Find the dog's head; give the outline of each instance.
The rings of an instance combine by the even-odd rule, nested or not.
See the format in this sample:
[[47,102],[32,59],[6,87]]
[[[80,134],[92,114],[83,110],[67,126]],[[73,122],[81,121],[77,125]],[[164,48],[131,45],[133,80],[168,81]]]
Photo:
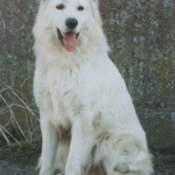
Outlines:
[[68,52],[71,52],[75,50],[79,39],[83,30],[88,30],[86,29],[94,26],[90,26],[94,20],[100,20],[98,9],[98,0],[41,0],[41,5],[44,10],[44,12],[47,16],[47,23],[49,27],[53,28],[55,34],[58,38],[59,42],[61,42],[61,43]]

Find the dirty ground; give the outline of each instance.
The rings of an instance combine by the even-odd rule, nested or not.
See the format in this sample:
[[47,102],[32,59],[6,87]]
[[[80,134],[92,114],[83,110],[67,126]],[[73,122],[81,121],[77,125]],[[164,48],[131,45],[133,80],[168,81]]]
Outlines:
[[[40,148],[26,148],[25,145],[21,148],[17,147],[11,149],[7,148],[9,149],[0,150],[0,175],[38,175],[38,170],[36,170],[36,168],[37,160],[40,154]],[[175,175],[175,155],[170,154],[166,153],[162,153],[162,154],[154,152],[154,154],[153,152],[155,158],[154,162],[155,170],[155,174],[153,175]]]

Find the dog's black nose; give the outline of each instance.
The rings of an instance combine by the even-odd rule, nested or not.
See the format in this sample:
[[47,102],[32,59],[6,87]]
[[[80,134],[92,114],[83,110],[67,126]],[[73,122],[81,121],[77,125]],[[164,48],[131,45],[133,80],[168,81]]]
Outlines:
[[78,24],[78,21],[74,18],[70,18],[66,19],[66,23],[65,21],[67,27],[70,29],[74,29]]

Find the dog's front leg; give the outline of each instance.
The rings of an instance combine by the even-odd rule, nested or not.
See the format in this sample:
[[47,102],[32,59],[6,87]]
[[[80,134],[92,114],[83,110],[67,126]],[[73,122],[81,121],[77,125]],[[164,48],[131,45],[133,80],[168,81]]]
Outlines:
[[41,122],[42,140],[42,153],[40,163],[41,163],[41,167],[39,175],[53,175],[53,166],[55,159],[56,152],[58,143],[58,133],[56,129],[47,119],[44,113],[41,117]]
[[75,117],[75,118],[72,124],[72,131],[70,148],[68,158],[66,165],[65,171],[65,175],[80,175],[81,173],[81,169],[82,167],[86,162],[94,144],[94,135],[93,131],[92,122],[87,120],[87,118],[80,116],[79,117]]

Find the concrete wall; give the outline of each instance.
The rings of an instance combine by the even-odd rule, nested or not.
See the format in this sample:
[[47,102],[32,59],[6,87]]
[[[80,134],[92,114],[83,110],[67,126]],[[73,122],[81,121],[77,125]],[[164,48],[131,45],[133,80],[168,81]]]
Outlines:
[[118,67],[123,75],[125,79],[133,99],[142,124],[147,132],[148,140],[150,145],[161,148],[175,147],[175,0],[169,0],[108,0],[107,3],[101,3],[101,9],[104,20],[104,27],[112,50],[111,57]]
[[[175,0],[121,0],[100,0],[100,8],[104,23],[104,29],[108,39],[111,50],[110,56],[119,69],[126,81],[129,90],[133,99],[140,120],[147,134],[149,145],[157,149],[171,149],[175,148]],[[29,102],[33,103],[32,89],[32,85],[34,62],[34,58],[32,50],[33,38],[31,33],[38,4],[36,0],[30,0],[26,1],[20,0],[0,0],[0,79],[7,84],[16,88],[23,92]],[[15,103],[15,97],[8,92],[3,94],[9,103]],[[5,106],[4,102],[0,97],[0,110]],[[0,114],[0,121],[4,121],[4,115]],[[2,90],[4,86],[1,82],[0,86]],[[21,118],[24,115],[19,113]]]

